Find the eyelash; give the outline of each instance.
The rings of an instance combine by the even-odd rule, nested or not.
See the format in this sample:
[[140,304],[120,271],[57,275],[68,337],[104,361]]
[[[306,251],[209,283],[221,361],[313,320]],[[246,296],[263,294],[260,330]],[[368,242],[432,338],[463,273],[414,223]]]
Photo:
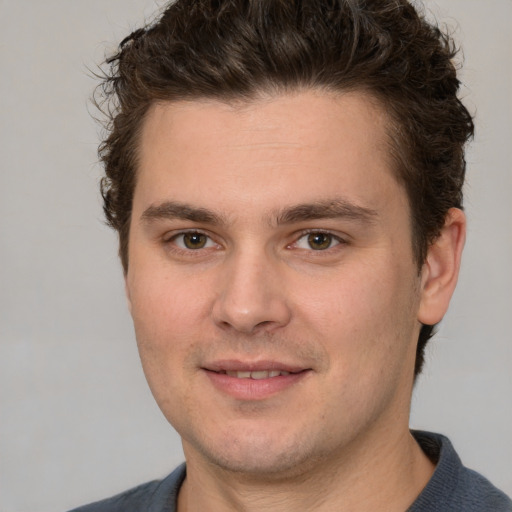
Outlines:
[[[309,249],[303,249],[316,253],[321,253],[326,252],[338,246],[338,245],[347,244],[347,241],[340,237],[327,230],[315,229],[309,229],[311,230],[302,231],[293,243],[288,246],[289,247],[297,246],[299,241],[311,235],[325,235],[330,237],[330,241],[329,246],[323,249],[314,249],[310,247]],[[296,247],[300,250],[302,248]]]
[[[164,244],[171,246],[173,250],[178,251],[185,253],[191,253],[198,252],[204,248],[210,248],[212,247],[201,247],[194,249],[184,247],[180,247],[176,242],[181,236],[182,239],[187,235],[193,235],[202,236],[207,238],[206,244],[212,244],[218,245],[213,239],[210,235],[200,230],[191,230],[183,231],[176,233],[171,236],[164,239]],[[185,242],[181,241],[183,245],[186,245]]]
[[[325,253],[335,248],[340,245],[345,245],[349,242],[327,230],[315,229],[308,229],[295,234],[294,241],[286,246],[286,248],[293,249],[302,250],[318,254]],[[219,245],[207,232],[192,229],[192,230],[181,231],[165,238],[164,243],[174,252],[190,255],[199,256],[203,249],[211,249],[215,246],[219,247]],[[311,235],[325,235],[331,238],[329,244],[325,249],[302,248],[297,245],[301,240]],[[185,237],[188,234],[202,236],[206,237],[206,246],[200,247],[195,249],[183,247],[185,243],[182,238],[181,247],[175,242],[181,237]]]

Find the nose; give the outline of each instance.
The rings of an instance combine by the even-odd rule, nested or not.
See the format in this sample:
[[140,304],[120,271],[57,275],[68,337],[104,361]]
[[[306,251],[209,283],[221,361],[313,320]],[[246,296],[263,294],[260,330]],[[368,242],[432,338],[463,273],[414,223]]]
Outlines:
[[260,254],[235,254],[224,263],[224,270],[219,277],[220,282],[212,313],[214,322],[222,329],[247,334],[255,334],[265,332],[272,332],[289,323],[291,316],[291,312],[283,283],[283,276],[279,269],[279,263],[266,255]]

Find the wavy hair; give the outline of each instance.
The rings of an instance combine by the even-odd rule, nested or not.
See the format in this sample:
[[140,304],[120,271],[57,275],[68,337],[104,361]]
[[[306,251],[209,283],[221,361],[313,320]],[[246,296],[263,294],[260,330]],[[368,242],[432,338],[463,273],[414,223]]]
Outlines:
[[[253,99],[262,92],[278,94],[304,89],[317,89],[337,92],[352,90],[368,92],[379,101],[389,116],[389,144],[396,176],[407,192],[411,211],[413,250],[419,269],[423,263],[429,246],[438,236],[450,207],[462,208],[462,189],[465,172],[464,146],[474,131],[472,117],[457,96],[459,86],[454,59],[457,51],[451,37],[430,23],[407,0],[178,0],[169,4],[155,22],[134,32],[122,41],[116,54],[107,59],[107,72],[97,91],[97,102],[107,115],[106,136],[99,149],[99,155],[106,171],[101,186],[107,222],[119,233],[119,251],[124,270],[128,268],[129,227],[137,172],[138,145],[142,123],[149,108],[154,102],[210,98],[224,101]],[[425,345],[434,332],[434,326],[423,325],[419,337],[414,375],[422,370]]]

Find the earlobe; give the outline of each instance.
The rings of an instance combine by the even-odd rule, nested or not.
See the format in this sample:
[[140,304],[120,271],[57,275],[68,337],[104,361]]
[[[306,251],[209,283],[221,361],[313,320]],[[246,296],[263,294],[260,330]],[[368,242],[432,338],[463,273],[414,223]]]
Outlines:
[[465,242],[466,224],[465,214],[459,209],[451,208],[447,213],[445,223],[439,236],[428,249],[426,260],[422,268],[421,297],[418,319],[422,324],[433,325],[441,321],[447,310],[457,282],[461,259],[462,250]]
[[132,311],[132,305],[130,292],[127,280],[127,276],[125,275],[124,279],[125,283],[125,294],[127,301],[128,309],[131,315]]

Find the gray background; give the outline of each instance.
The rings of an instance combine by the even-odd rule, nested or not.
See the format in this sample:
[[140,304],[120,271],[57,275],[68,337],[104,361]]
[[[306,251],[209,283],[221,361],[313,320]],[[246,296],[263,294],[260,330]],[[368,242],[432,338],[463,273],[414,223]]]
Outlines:
[[[126,308],[114,234],[102,225],[101,205],[97,188],[100,170],[96,160],[98,129],[88,114],[87,100],[95,83],[89,73],[128,31],[135,28],[163,2],[142,0],[0,0],[0,96],[2,119],[0,135],[0,434],[0,508],[1,512],[59,511],[115,493],[140,482],[167,474],[182,458],[179,440],[154,404],[143,377]],[[426,3],[441,21],[450,25],[465,51],[464,95],[471,110],[477,112],[477,137],[468,154],[469,172],[466,201],[470,225],[460,284],[449,313],[429,351],[426,370],[417,387],[413,403],[412,426],[449,434],[466,464],[479,470],[512,495],[511,333],[512,301],[512,175],[511,170],[512,122],[512,2],[508,0],[439,0]]]

